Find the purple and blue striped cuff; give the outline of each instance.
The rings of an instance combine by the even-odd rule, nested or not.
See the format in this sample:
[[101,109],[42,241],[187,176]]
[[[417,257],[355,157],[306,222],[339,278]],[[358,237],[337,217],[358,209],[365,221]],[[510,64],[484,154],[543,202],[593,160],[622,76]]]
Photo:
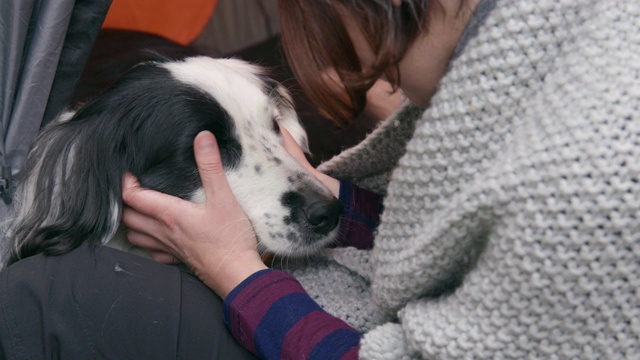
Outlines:
[[314,359],[356,359],[361,334],[339,319],[328,314],[313,301],[295,278],[288,274],[279,270],[267,269],[258,272],[246,279],[231,292],[224,301],[224,319],[234,338],[250,351],[265,359],[297,358]]
[[340,226],[337,245],[342,247],[351,246],[361,249],[369,249],[373,247],[374,233],[376,228],[380,221],[380,214],[382,211],[382,197],[372,192],[358,187],[343,180],[340,180],[339,200],[343,203],[344,207],[340,222]]

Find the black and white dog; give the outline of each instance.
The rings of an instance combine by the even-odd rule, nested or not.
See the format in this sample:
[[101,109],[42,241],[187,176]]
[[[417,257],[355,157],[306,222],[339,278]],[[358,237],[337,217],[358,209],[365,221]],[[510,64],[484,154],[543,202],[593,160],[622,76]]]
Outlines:
[[193,153],[193,140],[200,131],[209,130],[217,137],[226,174],[233,192],[252,224],[262,249],[282,255],[311,253],[333,242],[336,236],[342,205],[285,150],[278,123],[285,127],[303,149],[308,150],[306,134],[298,119],[286,89],[263,74],[260,68],[239,60],[198,56],[184,59],[151,61],[136,66],[108,90],[76,111],[65,113],[44,129],[32,147],[23,179],[17,191],[15,209],[6,233],[13,245],[7,264],[40,253],[52,255],[65,253],[87,241],[133,251],[132,247],[119,233],[122,208],[122,177],[125,172],[132,172],[143,186],[196,202],[203,202],[203,192]]

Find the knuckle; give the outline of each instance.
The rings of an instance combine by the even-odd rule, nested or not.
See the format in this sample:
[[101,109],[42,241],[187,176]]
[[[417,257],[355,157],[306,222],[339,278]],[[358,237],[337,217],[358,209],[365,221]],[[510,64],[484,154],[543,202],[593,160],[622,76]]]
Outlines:
[[128,207],[124,207],[122,211],[121,221],[124,226],[128,228],[131,227],[132,223],[131,218],[131,211]]
[[139,245],[139,236],[134,232],[130,230],[128,230],[127,232],[126,230],[125,236],[128,241],[134,245]]
[[129,204],[133,202],[135,198],[135,197],[132,190],[130,189],[125,188],[122,193],[122,197],[123,201],[125,204]]
[[162,227],[164,227],[170,234],[175,233],[178,229],[179,228],[177,218],[173,213],[167,210],[160,212],[157,219]]
[[155,252],[150,252],[150,255],[152,259],[158,262],[165,263],[167,263],[167,257],[165,254],[158,252],[153,251]]
[[219,161],[206,161],[208,162],[204,162],[200,163],[200,171],[202,172],[216,174],[220,174],[224,173],[224,169],[223,164]]

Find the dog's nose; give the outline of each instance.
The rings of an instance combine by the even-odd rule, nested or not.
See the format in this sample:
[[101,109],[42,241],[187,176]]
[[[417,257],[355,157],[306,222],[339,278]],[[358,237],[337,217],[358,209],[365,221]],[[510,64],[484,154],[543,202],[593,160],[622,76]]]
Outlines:
[[339,218],[343,210],[343,206],[341,202],[336,199],[332,199],[331,201],[317,201],[305,206],[302,210],[306,219],[312,227],[314,232],[320,234],[325,235],[335,228],[339,222]]

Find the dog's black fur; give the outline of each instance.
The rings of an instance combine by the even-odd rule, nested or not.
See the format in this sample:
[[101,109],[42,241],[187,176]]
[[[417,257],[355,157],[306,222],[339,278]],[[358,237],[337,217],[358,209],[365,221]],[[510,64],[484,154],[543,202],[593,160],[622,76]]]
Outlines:
[[[159,67],[154,62],[137,66],[108,92],[83,107],[69,120],[59,126],[46,128],[40,137],[55,137],[60,139],[46,147],[36,147],[27,166],[27,172],[32,171],[42,157],[47,159],[41,163],[39,171],[50,175],[69,168],[70,154],[75,143],[78,148],[74,151],[82,151],[84,156],[93,160],[93,170],[67,178],[66,188],[85,192],[81,194],[62,192],[59,211],[67,215],[56,222],[39,228],[32,236],[26,236],[33,228],[18,228],[13,235],[18,238],[28,238],[16,254],[12,252],[9,263],[41,252],[50,255],[66,253],[94,234],[103,234],[110,226],[111,215],[103,205],[113,201],[120,202],[121,184],[124,173],[128,171],[137,176],[142,186],[154,189],[186,199],[201,185],[193,154],[193,139],[200,131],[207,130],[215,134],[220,148],[222,160],[225,167],[234,167],[243,149],[231,134],[234,130],[228,113],[209,96],[170,77],[167,70]],[[55,181],[53,177],[39,177],[37,186],[39,201],[34,204],[44,208],[34,213],[44,214],[53,203]],[[123,122],[118,127],[112,123],[116,120]],[[168,149],[180,149],[175,152]],[[100,141],[105,138],[111,141]]]
[[[245,77],[246,85],[228,84],[230,93],[216,84],[215,90],[196,78],[209,70],[208,66],[221,66],[212,59],[195,58],[191,63],[164,59],[137,65],[111,88],[76,111],[61,115],[57,121],[48,125],[37,138],[29,155],[24,178],[18,192],[16,210],[7,232],[13,244],[7,264],[40,253],[51,255],[64,254],[88,240],[96,244],[107,244],[114,236],[119,226],[122,208],[122,177],[128,171],[138,178],[142,186],[196,202],[202,186],[193,154],[193,140],[200,131],[209,130],[216,136],[225,172],[236,172],[235,182],[242,182],[240,193],[250,220],[259,220],[261,228],[255,230],[260,240],[260,231],[277,253],[305,253],[326,245],[334,239],[342,205],[334,198],[283,149],[278,126],[270,114],[271,108],[298,133],[297,140],[306,149],[306,138],[284,89],[261,73],[259,69],[235,60],[230,61],[212,74],[226,73],[220,82],[231,81]],[[261,188],[247,178],[253,176],[265,177],[261,167],[271,169]],[[235,112],[235,118],[215,97],[221,96]],[[252,206],[256,194],[259,201],[262,206]],[[248,145],[249,149],[243,149],[240,138]],[[237,109],[248,105],[251,111]],[[237,121],[242,121],[242,128],[237,128]],[[250,149],[253,156],[243,156]],[[272,189],[275,194],[264,197]],[[237,99],[246,93],[247,99]],[[293,195],[298,201],[290,201]]]

